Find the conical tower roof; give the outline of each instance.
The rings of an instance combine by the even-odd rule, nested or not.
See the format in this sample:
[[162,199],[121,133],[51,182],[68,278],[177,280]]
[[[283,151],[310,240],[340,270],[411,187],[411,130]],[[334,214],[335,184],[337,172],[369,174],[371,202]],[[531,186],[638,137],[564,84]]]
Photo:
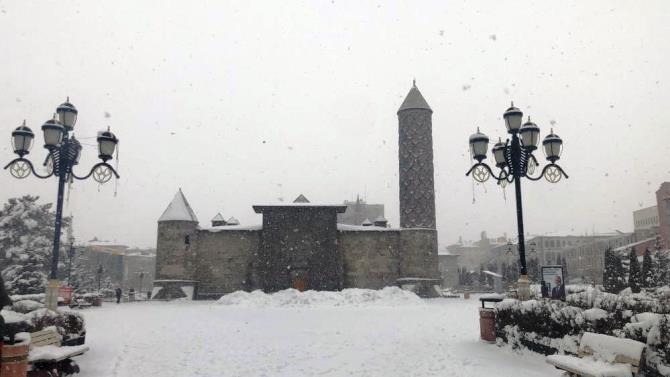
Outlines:
[[301,194],[292,202],[295,203],[310,203],[308,199],[302,194]]
[[405,110],[412,109],[423,109],[432,111],[432,110],[420,92],[416,85],[416,81],[414,81],[413,85],[399,109],[398,112]]
[[179,189],[171,202],[158,220],[158,222],[169,221],[187,221],[198,222],[197,218],[194,212],[180,189]]

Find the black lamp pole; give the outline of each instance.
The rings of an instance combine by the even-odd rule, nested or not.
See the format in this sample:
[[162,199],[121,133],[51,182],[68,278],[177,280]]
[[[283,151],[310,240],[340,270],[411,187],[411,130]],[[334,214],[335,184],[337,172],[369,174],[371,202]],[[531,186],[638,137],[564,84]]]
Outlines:
[[70,247],[68,251],[69,264],[68,267],[68,286],[71,286],[71,281],[70,283],[71,278],[71,274],[73,259],[75,255],[74,242],[74,238],[70,238]]
[[532,181],[537,181],[543,177],[551,183],[557,183],[563,176],[568,177],[561,167],[555,163],[560,157],[562,150],[562,140],[552,131],[542,142],[546,157],[549,162],[542,170],[539,176],[532,176],[538,163],[533,153],[537,148],[540,130],[538,126],[529,120],[522,125],[523,113],[512,104],[503,114],[508,133],[512,136],[504,144],[501,140],[491,149],[496,165],[500,170],[499,175],[495,174],[487,164],[482,162],[486,157],[488,148],[489,138],[478,130],[469,139],[472,157],[477,161],[466,174],[467,176],[471,174],[476,181],[482,183],[488,180],[492,176],[503,188],[514,181],[515,191],[518,238],[518,246],[520,270],[519,289],[521,298],[525,299],[529,293],[525,247],[521,185],[521,178],[526,178]]
[[520,265],[520,275],[527,275],[527,267],[525,255],[525,241],[524,236],[523,213],[521,187],[521,164],[524,160],[524,158],[519,139],[516,133],[512,134],[511,153],[512,171],[514,178],[516,205],[518,240],[518,249]]
[[23,157],[28,154],[33,144],[34,134],[30,128],[23,124],[12,132],[12,142],[14,151],[19,157],[13,160],[5,166],[15,178],[22,179],[28,177],[31,173],[38,178],[47,179],[54,175],[58,177],[58,186],[56,206],[56,217],[54,227],[54,237],[51,266],[46,298],[48,309],[56,310],[58,295],[58,283],[57,278],[62,222],[63,201],[66,182],[71,182],[75,179],[84,180],[91,177],[100,184],[105,183],[115,176],[119,178],[118,173],[106,162],[111,159],[118,141],[115,135],[108,130],[99,132],[97,137],[100,162],[94,165],[86,176],[77,176],[72,169],[78,163],[82,147],[75,137],[70,135],[74,128],[77,118],[78,110],[70,103],[69,99],[58,107],[53,119],[47,120],[41,128],[44,134],[45,148],[49,151],[43,164],[46,168],[46,174],[42,175],[36,171],[31,161]]

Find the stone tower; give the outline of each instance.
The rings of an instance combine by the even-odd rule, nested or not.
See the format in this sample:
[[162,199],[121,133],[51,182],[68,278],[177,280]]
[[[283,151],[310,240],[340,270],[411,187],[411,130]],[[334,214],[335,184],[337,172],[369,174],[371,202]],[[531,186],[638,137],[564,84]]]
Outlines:
[[156,271],[155,275],[157,279],[195,280],[195,256],[193,252],[197,243],[197,236],[198,220],[180,188],[171,202],[158,220],[156,263]]
[[397,113],[399,121],[399,182],[400,228],[423,228],[436,229],[433,154],[432,129],[432,110],[423,97],[414,82],[412,87],[404,100]]

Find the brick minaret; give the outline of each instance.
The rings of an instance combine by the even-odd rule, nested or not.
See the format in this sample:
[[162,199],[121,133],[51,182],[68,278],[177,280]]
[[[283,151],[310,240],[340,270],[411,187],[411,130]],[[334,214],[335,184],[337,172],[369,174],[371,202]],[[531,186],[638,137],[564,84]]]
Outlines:
[[433,154],[432,129],[432,111],[414,83],[397,113],[399,121],[399,182],[400,228],[425,228],[436,229]]

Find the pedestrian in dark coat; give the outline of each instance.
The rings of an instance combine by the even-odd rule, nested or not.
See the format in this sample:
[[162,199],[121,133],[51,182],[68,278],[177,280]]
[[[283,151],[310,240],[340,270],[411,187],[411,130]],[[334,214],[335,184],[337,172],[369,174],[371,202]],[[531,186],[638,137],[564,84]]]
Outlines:
[[122,289],[119,287],[117,287],[115,291],[116,297],[116,303],[119,304],[121,299],[122,293]]

